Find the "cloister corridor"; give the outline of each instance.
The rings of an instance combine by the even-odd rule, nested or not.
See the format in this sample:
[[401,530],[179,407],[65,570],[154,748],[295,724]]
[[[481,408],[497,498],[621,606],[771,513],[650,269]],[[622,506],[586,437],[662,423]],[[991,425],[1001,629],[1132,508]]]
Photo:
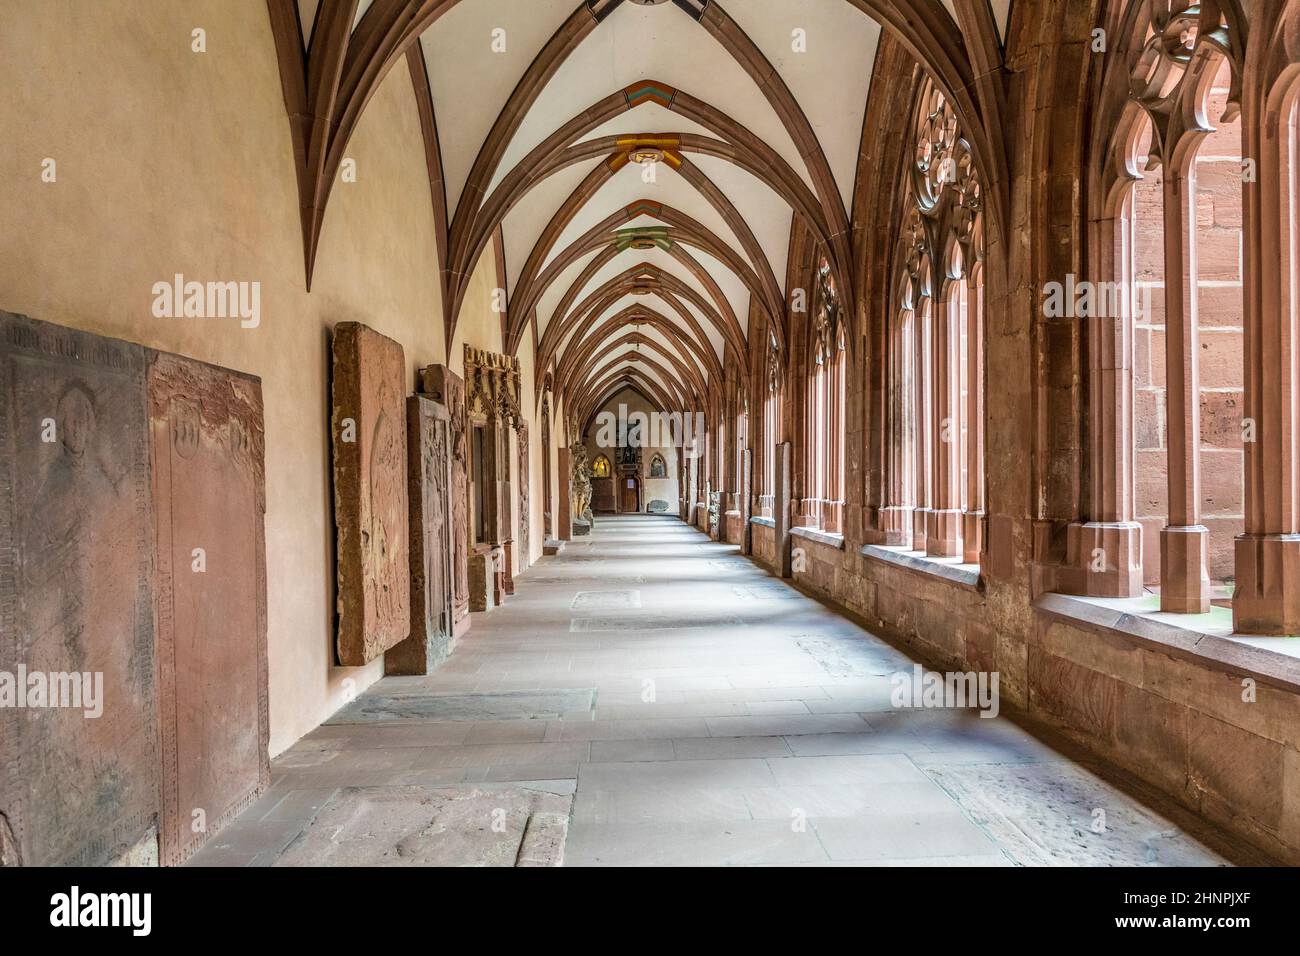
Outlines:
[[938,905],[1016,936],[1081,944],[1091,931],[1291,929],[1300,822],[1300,0],[0,0],[0,512],[0,898],[15,930],[100,929],[218,946],[221,933],[337,949],[413,920],[536,934],[586,904],[627,932],[633,914],[703,895],[763,902],[718,927],[761,934],[841,892],[872,933],[960,932]]
[[910,657],[671,516],[599,517],[591,534],[521,576],[511,602],[480,616],[447,663],[428,677],[385,677],[274,761],[270,791],[191,859],[190,865],[836,865],[1220,865],[1225,843],[1211,830],[1179,826],[1159,802],[1143,803],[1003,716],[982,719],[976,710],[892,707],[892,675],[913,669]]

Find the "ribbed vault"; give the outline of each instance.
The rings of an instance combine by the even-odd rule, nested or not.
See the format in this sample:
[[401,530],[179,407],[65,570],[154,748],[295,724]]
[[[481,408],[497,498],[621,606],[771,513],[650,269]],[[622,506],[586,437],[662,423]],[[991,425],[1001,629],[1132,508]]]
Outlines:
[[780,364],[787,360],[789,247],[794,223],[806,229],[850,317],[861,258],[850,217],[871,200],[859,195],[864,116],[881,31],[887,31],[934,79],[956,109],[987,188],[989,228],[1005,229],[1006,154],[1001,135],[1003,38],[1008,26],[1008,0],[938,3],[926,0],[639,0],[268,0],[295,144],[308,286],[330,191],[351,135],[372,93],[400,59],[414,83],[425,147],[437,241],[447,343],[451,342],[474,267],[495,243],[507,306],[503,329],[505,351],[534,350],[538,394],[548,382],[574,422],[619,388],[634,387],[661,409],[704,410],[721,392],[724,368],[746,357],[751,316],[759,316]]

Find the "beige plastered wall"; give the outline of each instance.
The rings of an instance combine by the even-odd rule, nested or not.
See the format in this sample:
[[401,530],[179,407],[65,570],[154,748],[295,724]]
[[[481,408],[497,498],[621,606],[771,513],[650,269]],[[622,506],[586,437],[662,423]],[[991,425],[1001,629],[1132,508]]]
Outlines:
[[[390,71],[367,107],[346,152],[356,163],[356,183],[336,182],[324,221],[312,290],[307,292],[291,138],[265,3],[222,0],[0,0],[0,131],[0,308],[178,353],[261,376],[265,406],[269,681],[272,756],[282,751],[382,674],[381,660],[359,669],[333,666],[334,546],[330,479],[329,336],[338,321],[362,322],[403,344],[410,391],[416,367],[447,360],[427,172],[410,78],[404,68]],[[155,318],[152,287],[178,273],[187,280],[260,282],[260,326],[244,330],[235,319]],[[461,341],[500,350],[500,317],[490,311],[490,289],[476,275],[450,364],[459,371]],[[192,52],[192,30],[206,33],[206,53]],[[56,182],[42,182],[42,163],[55,159]],[[496,274],[490,249],[478,272]],[[540,511],[533,538],[540,553]]]

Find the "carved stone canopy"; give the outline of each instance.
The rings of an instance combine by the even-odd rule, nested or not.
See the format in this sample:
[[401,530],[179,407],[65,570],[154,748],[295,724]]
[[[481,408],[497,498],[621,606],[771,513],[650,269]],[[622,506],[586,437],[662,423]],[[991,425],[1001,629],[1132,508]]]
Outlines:
[[769,393],[775,393],[781,388],[782,380],[782,367],[779,349],[774,335],[769,332],[769,346],[767,352],[767,383]]
[[524,421],[520,401],[521,389],[520,366],[518,358],[477,348],[466,344],[464,356],[467,411],[471,416],[487,418],[501,424],[519,427]]

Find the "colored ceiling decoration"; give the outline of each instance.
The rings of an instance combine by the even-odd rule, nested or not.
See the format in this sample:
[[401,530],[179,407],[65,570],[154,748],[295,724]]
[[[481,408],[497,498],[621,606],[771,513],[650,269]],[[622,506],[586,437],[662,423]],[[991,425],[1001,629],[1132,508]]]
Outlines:
[[657,248],[667,252],[673,247],[673,240],[669,238],[667,227],[651,227],[649,228],[633,228],[618,230],[615,234],[615,247],[621,252],[628,249],[645,250]]

